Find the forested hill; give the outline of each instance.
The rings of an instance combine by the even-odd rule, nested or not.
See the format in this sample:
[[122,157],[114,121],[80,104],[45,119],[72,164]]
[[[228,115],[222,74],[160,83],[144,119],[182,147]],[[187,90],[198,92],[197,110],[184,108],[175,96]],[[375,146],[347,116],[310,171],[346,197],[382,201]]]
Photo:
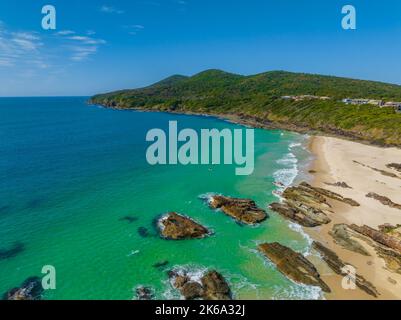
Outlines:
[[[401,86],[378,82],[309,74],[275,71],[249,76],[233,74],[218,70],[208,70],[190,77],[175,75],[145,88],[126,90],[97,95],[91,98],[90,103],[125,109],[139,109],[169,111],[174,112],[207,114],[225,116],[254,125],[281,128],[298,131],[314,131],[334,134],[385,145],[401,145],[401,113],[396,113],[393,108],[382,108],[372,105],[347,105],[340,101],[345,98],[380,99],[386,101],[401,101]],[[324,100],[311,98],[299,99],[283,99],[283,96],[300,96],[309,95],[331,98]]]

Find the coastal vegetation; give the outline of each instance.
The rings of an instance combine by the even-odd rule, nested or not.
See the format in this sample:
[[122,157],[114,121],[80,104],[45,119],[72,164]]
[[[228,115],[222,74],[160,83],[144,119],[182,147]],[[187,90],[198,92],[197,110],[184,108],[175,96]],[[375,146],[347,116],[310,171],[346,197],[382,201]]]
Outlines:
[[[190,77],[176,75],[144,88],[118,91],[94,96],[90,99],[90,103],[124,109],[138,109],[184,113],[208,114],[229,118],[234,121],[255,126],[279,128],[302,132],[317,132],[347,137],[381,145],[394,145],[401,146],[401,114],[392,108],[382,108],[372,105],[346,105],[341,100],[348,97],[355,98],[378,99],[388,101],[401,101],[401,86],[385,83],[328,76],[280,71],[273,71],[250,76],[244,76],[217,70],[208,70]],[[305,99],[301,100],[283,99],[287,95],[308,95],[329,97],[331,99]]]

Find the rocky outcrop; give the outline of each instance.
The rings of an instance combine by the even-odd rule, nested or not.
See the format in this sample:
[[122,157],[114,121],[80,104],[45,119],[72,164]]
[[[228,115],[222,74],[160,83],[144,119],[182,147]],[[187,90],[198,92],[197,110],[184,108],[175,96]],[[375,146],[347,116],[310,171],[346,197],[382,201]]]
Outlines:
[[354,224],[353,224],[348,227],[355,231],[373,240],[378,243],[394,250],[399,253],[401,253],[401,239],[398,238],[374,229],[370,227],[365,225],[363,226],[358,226]]
[[313,227],[329,223],[332,221],[328,216],[331,207],[327,200],[327,198],[333,199],[354,206],[359,206],[359,203],[349,198],[346,198],[334,192],[321,188],[314,187],[303,181],[300,185],[287,188],[282,194],[283,202],[279,203],[273,203],[269,206],[273,211],[277,212],[286,218],[303,226],[308,227]]
[[334,239],[335,243],[348,250],[361,254],[365,256],[370,256],[370,255],[364,247],[357,241],[353,239],[352,238],[349,230],[346,224],[336,224],[329,233]]
[[20,287],[14,288],[10,290],[3,295],[3,300],[40,300],[42,295],[43,291],[41,280],[39,277],[31,277],[26,280],[22,283]]
[[348,204],[348,205],[357,207],[361,205],[360,204],[354,200],[350,198],[343,197],[343,196],[337,193],[322,188],[314,187],[313,187],[305,182],[302,182],[300,185],[304,187],[308,188],[318,193],[327,198],[329,198]]
[[200,279],[183,270],[171,270],[169,274],[170,281],[173,287],[179,290],[182,296],[187,300],[199,299],[208,300],[229,300],[232,298],[229,286],[223,276],[215,270],[205,272]]
[[376,230],[370,227],[366,226],[361,227],[353,224],[353,225],[348,226],[357,233],[364,237],[368,241],[374,240],[370,243],[374,248],[378,256],[384,260],[386,267],[390,271],[395,272],[401,274],[401,225],[394,226],[387,224],[379,226],[379,230]]
[[380,231],[389,235],[397,238],[401,240],[401,225],[399,224],[398,224],[395,226],[394,226],[390,224],[383,224],[378,227]]
[[370,169],[374,171],[378,172],[384,176],[395,178],[400,178],[400,177],[392,172],[390,172],[380,169],[372,167],[368,165],[366,165],[355,160],[353,160],[353,162],[362,166]]
[[330,186],[339,187],[347,189],[348,187],[348,189],[352,189],[352,187],[351,187],[345,182],[338,182],[334,183],[325,183],[325,184]]
[[203,286],[204,292],[203,296],[205,300],[231,300],[231,291],[227,283],[221,274],[216,271],[208,271],[201,279],[201,281]]
[[174,212],[170,212],[159,220],[158,224],[161,236],[167,239],[176,240],[191,239],[202,238],[206,236],[210,233],[207,229],[198,223],[187,217],[178,214]]
[[390,199],[387,197],[379,195],[375,193],[371,192],[366,195],[366,197],[375,199],[376,200],[380,202],[384,205],[389,206],[389,207],[401,210],[401,204],[395,203]]
[[136,296],[137,300],[152,300],[154,297],[154,293],[152,289],[148,287],[140,286],[135,289]]
[[263,221],[268,218],[266,211],[257,207],[256,203],[252,200],[248,199],[244,199],[234,198],[216,195],[210,199],[209,205],[214,209],[220,209],[226,214],[230,216],[239,222],[251,225],[259,223]]
[[315,227],[320,225],[329,223],[331,220],[323,211],[303,205],[302,203],[299,204],[295,202],[286,202],[280,203],[272,203],[269,207],[274,211],[286,218],[305,227]]
[[376,246],[375,249],[379,257],[380,257],[385,261],[386,267],[389,270],[393,272],[401,274],[401,254],[391,249],[383,247],[384,246]]
[[389,163],[391,164],[387,164],[386,167],[392,169],[396,170],[397,171],[401,172],[401,164],[395,163]]
[[[337,274],[343,276],[347,275],[343,271],[343,267],[350,264],[345,263],[338,257],[336,253],[322,245],[322,244],[317,242],[313,242],[312,247],[320,254],[322,258],[333,271]],[[361,276],[357,274],[355,276],[355,285],[366,293],[375,297],[378,297],[379,293],[375,287]]]
[[314,265],[301,254],[276,242],[274,243],[265,243],[258,246],[259,251],[273,263],[274,263],[280,272],[290,279],[298,283],[307,285],[318,286],[325,292],[332,292],[328,286],[320,277],[320,275]]

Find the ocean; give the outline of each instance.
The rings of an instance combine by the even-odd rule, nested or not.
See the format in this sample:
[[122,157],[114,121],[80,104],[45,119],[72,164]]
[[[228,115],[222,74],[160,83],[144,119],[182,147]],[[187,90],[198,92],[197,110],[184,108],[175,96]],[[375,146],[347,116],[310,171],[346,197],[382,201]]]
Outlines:
[[[29,277],[40,276],[43,265],[53,265],[56,270],[56,289],[44,291],[43,299],[120,299],[127,300],[135,298],[135,288],[142,285],[152,287],[157,299],[180,299],[179,294],[171,287],[166,271],[179,267],[197,274],[207,269],[216,269],[227,279],[236,299],[316,299],[321,297],[320,289],[300,285],[290,281],[256,251],[257,243],[277,241],[307,255],[310,248],[310,239],[298,228],[275,213],[268,210],[270,218],[258,226],[242,226],[220,212],[209,209],[204,200],[213,193],[254,199],[260,207],[267,208],[268,204],[280,200],[272,192],[279,189],[273,182],[281,182],[289,186],[293,181],[307,178],[304,170],[311,156],[306,149],[307,138],[303,135],[277,130],[255,129],[255,171],[250,176],[235,176],[235,165],[178,165],[152,166],[147,163],[145,155],[149,143],[145,141],[146,132],[154,127],[167,130],[169,121],[176,120],[180,128],[205,129],[242,128],[237,125],[216,118],[151,112],[122,111],[87,105],[87,97],[58,97],[54,98],[0,98],[0,105],[0,278],[0,294],[19,285]],[[214,235],[200,240],[170,241],[159,238],[154,222],[157,217],[171,210],[187,215],[214,231]],[[157,268],[153,265],[167,261],[166,265]]]

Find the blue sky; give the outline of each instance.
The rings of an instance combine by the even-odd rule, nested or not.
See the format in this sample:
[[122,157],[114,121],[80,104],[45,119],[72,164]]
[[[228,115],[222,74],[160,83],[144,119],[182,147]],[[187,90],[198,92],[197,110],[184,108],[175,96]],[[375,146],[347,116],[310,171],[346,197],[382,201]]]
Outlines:
[[[382,81],[401,84],[401,1],[397,0],[324,0],[151,0],[46,0],[1,0],[0,5],[0,96],[88,95],[118,89],[144,86],[173,74],[190,75],[209,68],[216,68],[242,74],[252,74],[272,70],[283,70],[334,75]],[[344,31],[341,27],[341,7],[347,4],[355,5],[357,12],[357,30]],[[47,4],[55,5],[57,12],[57,30],[41,29],[41,7]]]

